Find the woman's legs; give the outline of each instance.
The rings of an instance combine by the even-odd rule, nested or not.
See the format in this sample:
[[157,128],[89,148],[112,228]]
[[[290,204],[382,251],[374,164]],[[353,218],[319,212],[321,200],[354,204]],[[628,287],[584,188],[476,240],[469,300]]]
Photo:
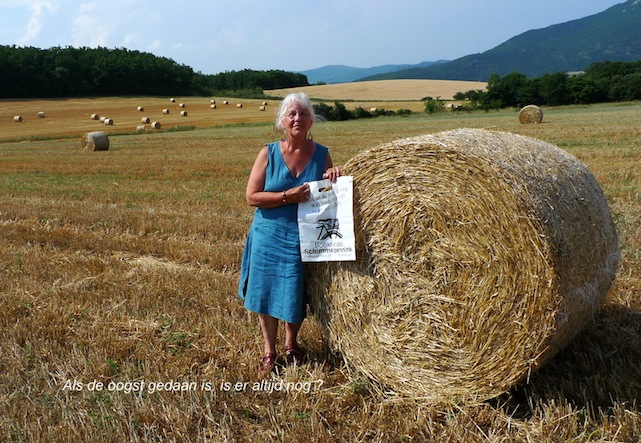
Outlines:
[[259,314],[259,322],[263,336],[264,340],[264,354],[270,353],[276,356],[276,344],[278,328],[278,319],[275,318],[266,314]]
[[[276,346],[279,320],[266,314],[259,314],[259,322],[264,340],[264,353],[271,353],[276,354]],[[288,349],[297,347],[297,339],[298,333],[301,327],[302,323],[291,323],[285,322],[285,348]]]
[[[259,314],[259,322],[264,340],[264,357],[261,358],[260,371],[264,373],[270,372],[274,366],[276,355],[276,345],[278,330],[278,319],[265,314]],[[304,353],[298,348],[297,339],[298,333],[301,327],[302,323],[291,323],[285,322],[285,355],[288,364],[301,363],[304,359]]]
[[302,323],[296,324],[290,323],[286,323],[285,332],[286,330],[285,347],[285,355],[286,361],[288,365],[300,364],[304,362],[306,358],[304,351],[298,347],[297,340],[298,331],[300,330]]
[[297,324],[295,323],[289,323],[285,322],[285,349],[290,349],[297,348],[297,336],[303,322]]

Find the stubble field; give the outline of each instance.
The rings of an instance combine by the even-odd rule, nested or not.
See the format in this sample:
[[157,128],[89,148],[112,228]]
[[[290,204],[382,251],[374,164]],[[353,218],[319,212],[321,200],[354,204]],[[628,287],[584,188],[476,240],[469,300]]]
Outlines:
[[[132,98],[122,105],[129,133],[112,132],[110,151],[81,153],[79,136],[97,123],[37,137],[6,132],[5,116],[17,113],[2,103],[0,163],[0,441],[298,441],[302,442],[371,441],[639,441],[641,386],[641,195],[640,191],[641,107],[639,103],[548,109],[541,125],[519,125],[515,111],[464,114],[448,113],[315,124],[314,139],[330,147],[335,163],[342,163],[361,150],[398,138],[462,127],[486,128],[518,133],[546,140],[574,154],[590,168],[604,189],[621,235],[622,261],[616,281],[598,315],[570,346],[521,386],[497,400],[475,405],[433,405],[418,399],[381,397],[365,378],[347,371],[340,358],[327,349],[321,329],[312,318],[303,325],[301,341],[310,352],[310,363],[284,371],[270,383],[262,382],[255,371],[262,345],[256,317],[247,313],[236,296],[240,256],[252,214],[243,197],[250,166],[262,145],[277,138],[271,124],[277,103],[273,102],[253,121],[231,119],[223,126],[175,122],[198,127],[189,131],[150,131],[133,134],[139,115],[136,106],[156,107]],[[210,111],[208,98],[186,102],[188,112],[201,103],[204,112]],[[55,120],[58,100],[47,109],[32,108],[47,113],[46,122]],[[96,107],[77,114],[83,125],[90,114],[101,110]],[[159,110],[170,105],[168,99],[158,99]],[[249,105],[225,112],[251,111]]]
[[312,98],[328,100],[334,100],[349,99],[355,101],[420,101],[426,97],[439,98],[451,101],[456,93],[479,89],[484,90],[488,84],[484,82],[441,80],[379,80],[377,81],[367,81],[336,84],[316,85],[306,87],[275,90],[267,91],[271,95],[282,97],[291,92],[302,91]]

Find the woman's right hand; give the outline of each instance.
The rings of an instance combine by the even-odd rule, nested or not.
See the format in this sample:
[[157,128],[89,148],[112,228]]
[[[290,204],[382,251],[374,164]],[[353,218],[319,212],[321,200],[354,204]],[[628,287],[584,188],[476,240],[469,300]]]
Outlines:
[[309,184],[305,183],[306,184],[289,189],[285,191],[286,199],[287,203],[299,203],[307,201],[310,194]]

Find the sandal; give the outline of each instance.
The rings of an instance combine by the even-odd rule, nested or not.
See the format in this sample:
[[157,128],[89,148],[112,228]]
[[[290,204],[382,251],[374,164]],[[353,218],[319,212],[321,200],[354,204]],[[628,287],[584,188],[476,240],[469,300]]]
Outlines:
[[259,373],[263,374],[267,374],[271,372],[275,369],[277,355],[273,353],[265,353],[265,355],[260,359],[259,364]]
[[304,362],[306,358],[306,353],[300,348],[296,345],[286,348],[285,353],[286,361],[287,365],[293,365],[300,364]]

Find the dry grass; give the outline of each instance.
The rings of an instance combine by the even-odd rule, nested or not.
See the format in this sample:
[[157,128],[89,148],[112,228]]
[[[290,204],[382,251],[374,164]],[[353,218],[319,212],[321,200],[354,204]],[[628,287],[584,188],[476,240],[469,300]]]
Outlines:
[[[546,110],[546,124],[520,126],[514,112],[384,118],[355,122],[318,124],[313,136],[332,148],[335,163],[343,163],[362,150],[395,139],[461,127],[493,128],[540,138],[572,152],[592,170],[603,187],[621,233],[622,259],[619,275],[594,321],[563,351],[521,386],[490,402],[476,406],[450,405],[438,407],[422,401],[379,396],[368,380],[352,376],[338,358],[329,352],[320,327],[313,321],[305,322],[300,339],[310,351],[311,362],[276,379],[291,383],[289,391],[269,391],[269,386],[258,384],[255,368],[262,344],[255,317],[249,317],[236,297],[239,259],[251,212],[244,202],[245,180],[260,145],[276,138],[269,124],[135,135],[111,135],[110,151],[81,153],[78,144],[82,127],[75,138],[0,143],[0,416],[0,441],[301,441],[595,441],[636,441],[640,440],[641,356],[641,178],[639,174],[639,104]],[[149,391],[150,382],[185,382],[168,391]],[[133,105],[132,132],[141,117]],[[56,109],[45,110],[47,119],[55,117]],[[97,390],[93,381],[104,383],[105,389]]]
[[[204,127],[221,126],[240,123],[262,123],[274,121],[279,101],[268,101],[267,112],[259,111],[263,101],[241,99],[217,98],[217,109],[211,109],[210,98],[194,97],[182,98],[173,103],[168,98],[148,97],[116,98],[82,98],[51,100],[0,100],[0,141],[24,139],[36,139],[40,137],[80,135],[85,132],[98,131],[105,131],[109,133],[135,133],[143,117],[149,117],[151,122],[160,122],[163,131],[178,127]],[[91,119],[92,114],[113,119],[113,126],[107,126],[96,120]],[[13,116],[18,113],[23,116],[23,123],[13,123]],[[38,118],[38,112],[46,110],[46,118]],[[184,117],[179,114],[183,110],[188,112],[188,116]],[[139,112],[137,107],[142,104],[145,111]],[[146,125],[147,131],[155,131],[150,125]],[[237,108],[236,103],[244,103],[243,108]],[[163,109],[168,109],[170,114],[164,114]],[[179,108],[179,103],[185,105],[185,109]],[[225,100],[229,101],[228,105],[221,104]]]
[[457,92],[465,92],[469,90],[485,89],[488,83],[482,82],[442,80],[380,80],[376,81],[356,82],[322,85],[265,91],[270,95],[283,97],[291,92],[304,92],[312,98],[328,100],[347,100],[368,102],[385,101],[419,101],[426,97],[439,98],[450,101]]

